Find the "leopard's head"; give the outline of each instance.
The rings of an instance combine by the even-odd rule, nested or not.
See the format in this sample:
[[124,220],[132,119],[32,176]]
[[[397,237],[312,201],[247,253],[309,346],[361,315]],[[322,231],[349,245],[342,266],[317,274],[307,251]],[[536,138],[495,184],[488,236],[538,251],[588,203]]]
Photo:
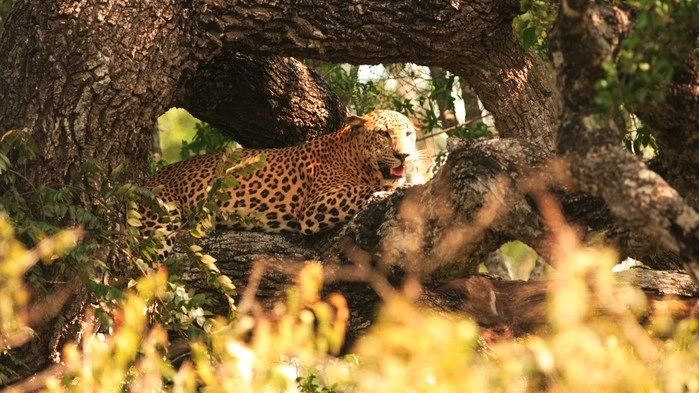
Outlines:
[[414,124],[405,116],[397,112],[388,110],[377,110],[360,117],[354,117],[355,123],[361,123],[364,130],[365,138],[364,145],[368,156],[376,165],[387,185],[398,184],[406,176],[406,164],[414,154],[416,150],[416,130]]

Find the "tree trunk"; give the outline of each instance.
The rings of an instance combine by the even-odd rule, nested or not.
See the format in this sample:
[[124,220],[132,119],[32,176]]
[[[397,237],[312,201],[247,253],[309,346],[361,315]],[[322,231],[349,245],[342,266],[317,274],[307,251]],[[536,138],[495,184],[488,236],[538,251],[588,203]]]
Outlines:
[[38,156],[23,173],[31,184],[59,187],[70,183],[69,173],[80,169],[82,164],[95,159],[108,170],[129,161],[141,169],[145,168],[155,121],[168,107],[183,71],[193,65],[194,50],[182,46],[185,34],[183,17],[188,11],[174,1],[156,3],[123,4],[118,2],[56,3],[37,1],[15,2],[0,37],[0,51],[4,54],[0,60],[0,130],[26,130],[38,145]]
[[[95,198],[107,173],[119,165],[129,162],[144,175],[157,117],[167,109],[183,71],[193,66],[196,56],[205,57],[206,49],[182,46],[186,34],[183,7],[176,1],[128,3],[116,2],[48,2],[31,0],[15,2],[0,34],[0,135],[12,130],[25,131],[37,146],[37,155],[22,168],[14,167],[22,181],[15,185],[23,192],[31,192],[42,187],[76,190],[74,203],[91,210],[99,203]],[[83,314],[89,306],[89,296],[83,280],[73,280],[78,275],[72,267],[55,265],[43,268],[48,282],[46,292],[37,290],[31,304],[49,303],[48,312],[32,324],[37,337],[12,353],[27,368],[17,369],[18,377],[24,377],[59,361],[63,343],[80,339],[83,326],[90,323]],[[105,170],[96,174],[81,171],[88,162],[98,165]],[[109,252],[101,249],[95,257],[100,259]],[[42,206],[32,206],[39,212]],[[67,291],[71,296],[59,296]]]

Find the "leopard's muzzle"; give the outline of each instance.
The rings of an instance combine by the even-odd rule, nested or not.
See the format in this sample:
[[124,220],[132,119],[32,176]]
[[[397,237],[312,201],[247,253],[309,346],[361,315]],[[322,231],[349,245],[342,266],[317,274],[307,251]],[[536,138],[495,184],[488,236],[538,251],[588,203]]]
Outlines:
[[382,160],[379,160],[379,168],[384,179],[399,179],[404,177],[406,173],[405,162],[406,158],[411,154],[405,153],[393,152],[393,156],[398,160],[398,165],[393,164],[393,166],[390,164]]

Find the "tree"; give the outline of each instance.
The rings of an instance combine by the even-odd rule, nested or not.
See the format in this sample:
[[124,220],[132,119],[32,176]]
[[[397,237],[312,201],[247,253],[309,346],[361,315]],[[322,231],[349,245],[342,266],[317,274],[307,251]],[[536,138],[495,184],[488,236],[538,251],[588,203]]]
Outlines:
[[[550,250],[548,192],[556,192],[569,219],[583,228],[607,232],[607,241],[656,268],[686,266],[696,281],[699,256],[699,224],[696,168],[699,163],[697,125],[699,76],[696,65],[697,3],[678,0],[669,25],[684,33],[670,35],[672,51],[665,58],[671,71],[651,87],[662,92],[664,99],[649,97],[628,103],[603,94],[611,83],[621,91],[636,76],[624,67],[625,56],[639,48],[628,43],[652,8],[616,6],[585,1],[563,2],[551,38],[551,69],[535,52],[525,49],[511,22],[520,11],[520,1],[480,1],[326,2],[311,0],[293,4],[209,0],[126,4],[113,1],[58,4],[33,0],[15,3],[0,34],[0,131],[27,135],[35,144],[36,153],[31,160],[21,160],[21,148],[8,152],[19,180],[12,189],[21,194],[44,188],[72,190],[67,198],[87,212],[94,210],[104,186],[125,161],[132,165],[135,180],[145,177],[155,118],[173,105],[184,107],[247,146],[276,146],[295,143],[338,128],[345,116],[343,105],[317,75],[288,56],[360,64],[408,61],[448,70],[464,79],[492,114],[501,139],[471,142],[455,146],[446,165],[431,183],[400,192],[366,210],[341,231],[286,245],[287,240],[267,235],[218,233],[207,240],[212,254],[230,255],[228,261],[218,258],[222,270],[239,268],[234,257],[252,262],[251,254],[301,255],[335,263],[340,272],[348,258],[383,268],[391,283],[413,274],[432,292],[425,301],[436,305],[442,286],[476,272],[477,263],[507,240],[522,239],[553,263],[561,257]],[[62,303],[37,331],[38,338],[14,352],[29,365],[20,378],[47,367],[64,343],[78,336],[89,306],[87,280],[52,280],[47,297],[62,294]],[[615,110],[622,105],[652,129],[661,153],[653,172],[635,156],[618,149],[626,130],[623,115]],[[407,253],[389,253],[382,240],[407,238],[425,246]],[[92,257],[118,266],[123,257],[105,244]],[[377,297],[366,290],[353,306],[370,311]],[[251,250],[216,251],[224,244],[241,246],[244,237]],[[362,289],[351,283],[339,283],[340,290],[358,293]],[[60,266],[48,266],[45,274],[64,274]],[[76,220],[68,214],[58,217],[67,226]],[[103,170],[86,172],[86,167],[97,162]],[[87,228],[86,242],[101,234]],[[249,271],[230,272],[230,276],[245,277]]]

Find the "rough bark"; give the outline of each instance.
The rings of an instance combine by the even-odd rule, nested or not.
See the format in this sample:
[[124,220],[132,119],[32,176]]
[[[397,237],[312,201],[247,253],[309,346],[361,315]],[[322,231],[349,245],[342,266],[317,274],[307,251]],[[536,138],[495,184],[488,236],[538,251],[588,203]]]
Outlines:
[[[687,171],[680,168],[699,168],[699,134],[696,129],[699,122],[699,64],[695,53],[690,51],[684,55],[684,61],[677,66],[672,82],[665,90],[666,101],[662,103],[649,101],[634,111],[641,120],[653,130],[653,134],[660,148],[659,155],[650,166],[655,170],[672,185],[695,211],[699,209],[699,171]],[[690,31],[687,38],[690,42],[696,42],[698,31]]]
[[629,21],[627,15],[617,8],[595,4],[589,1],[563,2],[560,11],[559,20],[551,38],[551,56],[563,97],[563,107],[558,131],[557,150],[566,156],[571,176],[577,187],[590,195],[602,197],[613,214],[628,228],[640,231],[662,248],[678,254],[695,281],[699,283],[699,214],[663,179],[635,157],[618,147],[626,128],[616,119],[601,119],[595,116],[594,99],[596,95],[595,84],[604,74],[603,61],[612,59],[628,28]]
[[155,119],[167,109],[183,70],[192,66],[194,48],[188,49],[181,44],[186,32],[183,15],[188,12],[177,2],[126,4],[117,2],[57,3],[28,1],[15,3],[6,21],[0,37],[0,103],[0,128],[3,132],[13,129],[26,130],[37,143],[38,157],[23,173],[34,186],[43,184],[57,187],[69,183],[69,173],[88,161],[96,159],[109,170],[129,160],[141,169],[146,165],[150,138],[155,126]]
[[368,64],[406,61],[442,67],[464,77],[475,90],[488,110],[492,113],[500,133],[506,137],[522,137],[549,150],[553,148],[554,123],[558,113],[557,94],[548,70],[534,54],[526,52],[511,27],[511,20],[519,11],[519,3],[515,1],[493,2],[445,2],[412,0],[398,4],[381,2],[354,3],[309,1],[293,4],[246,4],[223,2],[210,6],[211,13],[202,18],[211,33],[217,33],[223,48],[262,55],[287,55],[341,62]]
[[198,68],[179,93],[174,105],[184,107],[197,118],[207,122],[245,147],[258,148],[298,145],[320,135],[340,129],[344,122],[347,112],[345,105],[337,98],[324,80],[315,72],[294,59],[276,56],[264,57],[255,57],[239,54],[216,57]]

